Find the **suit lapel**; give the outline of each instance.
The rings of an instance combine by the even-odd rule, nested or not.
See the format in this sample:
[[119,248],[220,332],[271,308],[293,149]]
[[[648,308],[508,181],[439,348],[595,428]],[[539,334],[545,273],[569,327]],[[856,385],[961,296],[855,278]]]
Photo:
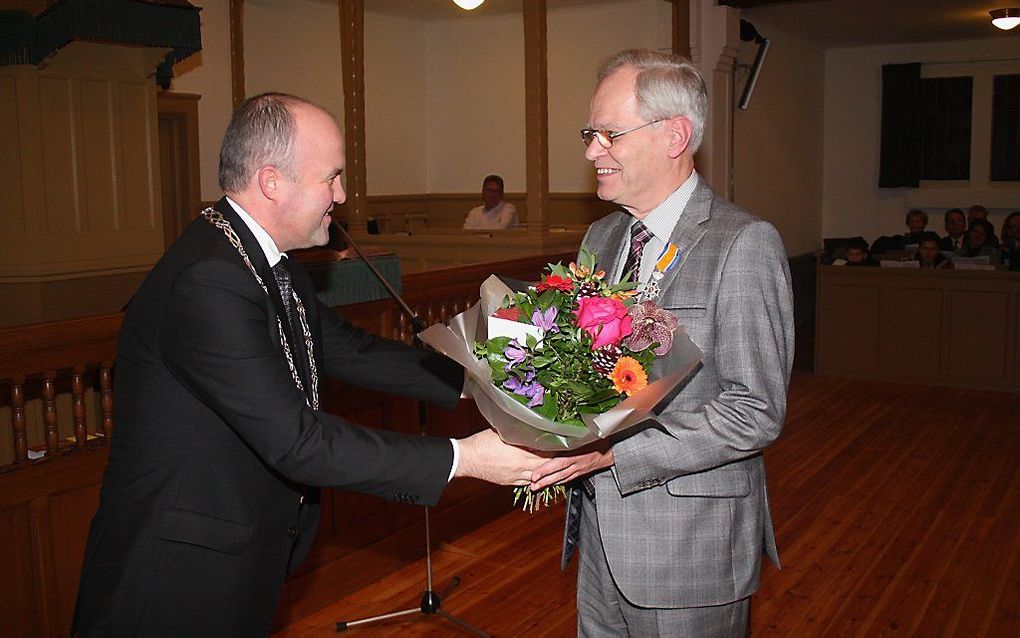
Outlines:
[[619,268],[620,257],[623,251],[624,245],[629,237],[628,228],[632,218],[629,214],[623,211],[618,211],[615,218],[600,233],[593,229],[591,234],[587,238],[585,247],[596,255],[598,268],[606,272],[610,278]]
[[700,241],[707,231],[705,222],[709,220],[713,195],[711,190],[699,176],[697,184],[670,238],[670,243],[676,245],[680,252],[680,260],[677,266],[668,271],[660,282],[660,289],[664,290],[669,288],[675,278],[683,268],[691,252]]
[[[301,330],[300,325],[294,325],[291,330],[279,287],[272,269],[269,265],[262,247],[248,227],[225,198],[221,198],[214,206],[231,225],[252,265],[262,280],[273,304],[276,315],[283,327],[283,338],[287,340],[301,379],[306,388],[310,382],[310,374],[304,341],[299,334]],[[292,283],[299,295],[304,299],[303,291],[298,291],[297,277],[292,277]],[[298,322],[295,309],[295,323]]]

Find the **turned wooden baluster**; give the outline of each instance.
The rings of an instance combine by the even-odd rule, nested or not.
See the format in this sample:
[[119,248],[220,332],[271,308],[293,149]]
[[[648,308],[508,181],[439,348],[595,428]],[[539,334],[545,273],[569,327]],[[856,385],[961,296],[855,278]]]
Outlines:
[[48,454],[52,454],[57,451],[59,442],[58,435],[58,427],[56,403],[56,390],[55,386],[56,370],[48,370],[44,372],[43,383],[43,409],[45,440],[46,449]]
[[13,379],[11,383],[11,417],[13,432],[13,440],[15,455],[15,463],[20,463],[28,461],[27,430],[24,402],[24,389],[25,377],[21,376]]
[[102,362],[100,367],[101,409],[102,418],[97,428],[97,433],[106,436],[110,436],[114,427],[113,410],[113,397],[112,366],[112,362]]
[[74,429],[75,443],[78,448],[84,447],[87,441],[86,405],[83,376],[84,376],[84,365],[79,365],[74,368],[72,375],[72,398]]

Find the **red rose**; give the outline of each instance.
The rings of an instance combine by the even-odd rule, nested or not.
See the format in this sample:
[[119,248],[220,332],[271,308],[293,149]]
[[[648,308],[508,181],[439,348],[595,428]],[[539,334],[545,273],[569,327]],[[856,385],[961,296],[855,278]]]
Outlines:
[[549,275],[546,279],[536,285],[536,290],[539,292],[543,292],[551,288],[554,288],[563,292],[571,292],[573,288],[573,280],[556,275]]
[[609,345],[619,345],[623,339],[632,333],[632,319],[629,315],[627,307],[619,301],[611,298],[601,297],[586,297],[578,300],[578,307],[575,313],[578,327],[585,329],[594,339],[593,350]]
[[501,308],[496,310],[493,314],[494,317],[512,321],[519,321],[521,310],[516,307],[509,307],[507,308]]

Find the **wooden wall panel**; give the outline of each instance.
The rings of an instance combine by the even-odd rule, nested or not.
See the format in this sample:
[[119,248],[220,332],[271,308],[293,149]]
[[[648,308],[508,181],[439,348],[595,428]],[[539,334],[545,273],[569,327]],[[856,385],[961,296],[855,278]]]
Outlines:
[[82,192],[85,202],[77,225],[61,230],[78,232],[82,230],[93,231],[107,231],[115,228],[118,208],[118,180],[110,180],[111,174],[115,174],[114,130],[112,83],[108,80],[80,80],[81,120],[89,124],[81,128],[81,143],[84,159],[81,173],[84,177]]
[[952,290],[947,293],[947,303],[949,314],[948,373],[952,379],[971,379],[1000,383],[1008,382],[1009,365],[1007,343],[1011,333],[1009,295],[1002,291]]
[[882,302],[880,325],[882,346],[880,350],[881,367],[893,373],[911,376],[925,370],[930,374],[937,374],[940,369],[942,332],[942,296],[941,291],[921,288],[892,287],[884,291]]
[[22,193],[21,136],[18,114],[16,80],[12,77],[0,77],[0,175],[4,176],[5,181],[4,196],[0,198],[0,232],[9,233],[23,233],[25,229],[24,224],[24,205]]
[[33,636],[31,629],[38,625],[36,615],[39,608],[37,601],[38,591],[32,562],[30,522],[27,504],[19,507],[0,508],[0,588],[3,592],[3,602],[0,606],[0,633],[13,636]]
[[991,390],[1020,391],[1020,274],[1002,271],[926,271],[911,269],[823,267],[818,267],[816,370],[823,374],[837,374],[862,378]]
[[852,285],[840,285],[824,289],[820,292],[818,325],[819,339],[830,345],[820,356],[819,366],[839,370],[875,369],[878,365],[879,330],[880,320],[880,292],[874,288]]
[[74,227],[81,213],[78,195],[83,176],[79,171],[80,165],[77,159],[80,143],[75,130],[75,111],[72,96],[70,78],[40,78],[38,97],[42,128],[40,132],[43,151],[42,178],[45,188],[45,210],[46,230],[50,232]]
[[158,170],[156,163],[158,156],[158,140],[153,129],[156,123],[155,93],[148,83],[136,82],[120,82],[118,86],[119,92],[120,127],[117,145],[122,159],[119,165],[122,182],[125,186],[120,217],[121,228],[134,229],[158,230],[160,241],[162,230],[161,218],[157,229],[156,219],[161,210],[161,199],[159,195]]

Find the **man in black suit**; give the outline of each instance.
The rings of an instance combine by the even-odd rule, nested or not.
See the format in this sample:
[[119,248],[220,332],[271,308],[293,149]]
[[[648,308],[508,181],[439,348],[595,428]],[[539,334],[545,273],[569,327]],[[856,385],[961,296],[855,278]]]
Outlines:
[[367,430],[319,410],[318,379],[324,373],[360,386],[454,406],[463,387],[463,370],[445,358],[367,335],[351,326],[317,302],[309,275],[285,255],[287,250],[326,243],[332,204],[346,200],[340,178],[345,162],[343,137],[328,113],[294,96],[267,94],[248,99],[234,115],[221,147],[220,184],[226,196],[196,219],[156,265],[131,302],[124,317],[116,365],[116,427],[97,512],[88,537],[75,620],[80,635],[250,636],[267,634],[285,576],[305,558],[317,526],[317,486],[337,486],[404,502],[435,504],[452,476],[471,476],[505,484],[525,484],[540,458],[501,442],[491,429],[458,441]]

